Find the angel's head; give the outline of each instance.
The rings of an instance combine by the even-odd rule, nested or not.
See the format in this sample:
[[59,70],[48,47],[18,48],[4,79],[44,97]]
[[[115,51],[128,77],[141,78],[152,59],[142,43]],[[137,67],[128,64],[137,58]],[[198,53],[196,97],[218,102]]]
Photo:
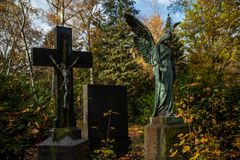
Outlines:
[[172,35],[171,31],[167,31],[166,33],[165,31],[160,40],[160,42],[165,42],[169,41],[172,37]]
[[180,22],[174,23],[172,26],[172,23],[170,15],[168,14],[167,20],[164,28],[164,33],[160,40],[160,42],[166,42],[171,40],[173,31],[174,31],[174,29],[179,23],[180,25]]

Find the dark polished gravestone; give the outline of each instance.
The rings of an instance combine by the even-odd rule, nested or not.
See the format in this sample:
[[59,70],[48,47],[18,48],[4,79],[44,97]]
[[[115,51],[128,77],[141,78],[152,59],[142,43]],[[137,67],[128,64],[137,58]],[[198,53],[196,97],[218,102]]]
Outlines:
[[38,145],[38,160],[88,160],[88,140],[81,137],[81,130],[76,127],[76,122],[74,110],[73,93],[73,67],[81,67],[90,68],[92,65],[92,54],[87,52],[72,51],[72,32],[71,28],[59,27],[58,25],[55,29],[55,49],[33,48],[31,57],[32,59],[32,64],[38,66],[54,66],[55,90],[56,99],[55,116],[54,121],[53,128],[50,132],[50,136],[44,141]]
[[98,149],[101,145],[101,140],[108,138],[116,140],[113,145],[117,155],[125,154],[128,150],[130,142],[128,135],[128,122],[127,99],[127,94],[126,87],[122,86],[100,85],[85,85],[83,88],[84,112],[84,122],[83,135],[89,139],[89,147],[91,151]]

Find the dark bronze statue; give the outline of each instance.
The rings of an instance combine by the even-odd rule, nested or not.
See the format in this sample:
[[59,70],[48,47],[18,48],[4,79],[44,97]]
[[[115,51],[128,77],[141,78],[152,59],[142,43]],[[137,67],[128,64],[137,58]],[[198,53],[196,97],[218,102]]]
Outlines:
[[174,108],[173,105],[173,84],[176,78],[175,63],[173,57],[173,51],[169,43],[172,38],[172,33],[174,29],[179,23],[175,23],[172,27],[170,18],[169,16],[165,28],[164,33],[160,39],[159,42],[155,43],[153,38],[148,28],[143,25],[140,21],[133,16],[127,13],[124,14],[127,23],[131,28],[135,35],[134,42],[136,47],[142,55],[145,62],[150,64],[153,66],[153,70],[155,77],[155,101],[154,108],[153,117],[160,116],[169,117],[173,115]]
[[[68,67],[63,63],[58,64],[53,58],[51,55],[50,58],[56,68],[61,72],[63,78],[62,89],[64,86],[64,98],[63,109],[67,111],[66,112],[69,110],[69,106],[68,102],[70,89],[72,85],[71,82],[71,76],[70,69],[75,65],[78,60],[78,58],[76,58],[76,60]],[[63,119],[65,119],[68,117],[63,117]],[[62,114],[65,115],[67,114]]]

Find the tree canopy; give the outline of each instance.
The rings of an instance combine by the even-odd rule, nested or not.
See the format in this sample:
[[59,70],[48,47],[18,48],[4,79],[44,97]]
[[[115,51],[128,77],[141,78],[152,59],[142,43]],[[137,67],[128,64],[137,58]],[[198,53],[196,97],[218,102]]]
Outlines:
[[[74,69],[74,76],[75,97],[78,114],[81,114],[81,100],[82,84],[91,83],[102,85],[126,85],[128,92],[129,120],[135,123],[147,124],[152,111],[154,98],[154,79],[151,66],[144,64],[140,55],[134,47],[132,34],[123,17],[125,11],[137,17],[140,10],[136,9],[134,0],[110,0],[106,1],[96,0],[66,0],[46,0],[50,8],[40,17],[41,11],[33,7],[29,1],[17,0],[0,0],[0,82],[1,86],[0,91],[0,127],[2,131],[0,135],[0,156],[9,159],[23,159],[25,149],[33,146],[47,136],[46,132],[51,125],[54,105],[51,91],[52,75],[52,70],[48,68],[38,68],[32,67],[30,54],[32,46],[40,46],[52,49],[54,41],[54,31],[45,32],[36,27],[34,19],[45,20],[51,26],[60,25],[73,28],[73,50],[87,50],[93,52],[94,62],[93,67],[90,71],[86,69]],[[174,34],[172,44],[178,73],[174,95],[177,114],[183,117],[186,122],[190,123],[188,133],[178,135],[180,142],[172,148],[171,156],[176,159],[188,158],[192,160],[197,159],[235,159],[240,156],[239,132],[240,114],[240,25],[239,17],[240,13],[240,3],[236,0],[172,0],[169,8],[173,9],[174,13],[180,11],[186,15]],[[149,17],[142,17],[144,23],[152,33],[155,40],[158,41],[163,31],[163,22],[159,14],[155,13]]]

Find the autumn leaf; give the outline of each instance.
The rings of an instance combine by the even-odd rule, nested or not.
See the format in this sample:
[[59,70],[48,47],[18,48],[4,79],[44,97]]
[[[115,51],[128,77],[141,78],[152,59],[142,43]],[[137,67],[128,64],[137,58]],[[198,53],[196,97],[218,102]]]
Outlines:
[[175,152],[171,152],[171,155],[170,153],[169,157],[173,157],[177,154],[178,150],[173,151]]
[[183,148],[182,152],[185,153],[190,151],[190,147],[188,146],[183,146]]
[[197,160],[197,158],[201,155],[198,153],[197,152],[194,156],[189,159],[190,160]]

